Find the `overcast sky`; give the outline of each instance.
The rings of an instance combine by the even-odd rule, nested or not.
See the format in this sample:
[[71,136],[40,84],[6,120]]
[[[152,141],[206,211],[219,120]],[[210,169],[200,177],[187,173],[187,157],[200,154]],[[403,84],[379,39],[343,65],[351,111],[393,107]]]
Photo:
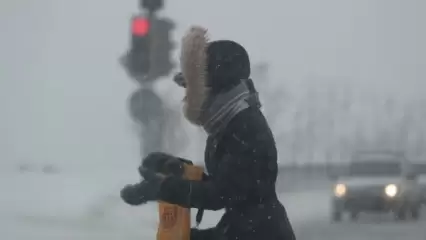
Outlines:
[[[125,101],[135,86],[126,76],[117,63],[117,57],[127,49],[129,21],[132,14],[137,12],[137,1],[73,0],[3,0],[0,4],[0,110],[0,163],[8,165],[20,161],[37,162],[78,163],[93,167],[100,163],[111,165],[134,164],[139,157],[138,143],[132,132]],[[253,62],[265,61],[271,65],[271,77],[290,90],[308,76],[342,76],[361,85],[394,93],[401,97],[422,95],[426,65],[424,14],[426,7],[426,2],[421,0],[309,0],[293,1],[271,0],[177,0],[166,1],[167,9],[159,14],[173,18],[177,23],[175,37],[177,41],[191,24],[199,24],[210,29],[212,39],[229,38],[240,42],[249,50]]]

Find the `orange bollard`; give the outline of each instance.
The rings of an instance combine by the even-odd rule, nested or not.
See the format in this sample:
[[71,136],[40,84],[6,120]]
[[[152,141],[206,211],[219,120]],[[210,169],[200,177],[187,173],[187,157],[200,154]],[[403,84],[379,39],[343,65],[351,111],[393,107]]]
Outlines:
[[[163,202],[159,202],[159,226],[157,232],[157,240],[190,240],[191,218],[191,214],[190,209],[181,207],[180,206]],[[186,164],[184,164],[184,178],[190,180],[202,180],[203,173],[203,169],[202,167]]]

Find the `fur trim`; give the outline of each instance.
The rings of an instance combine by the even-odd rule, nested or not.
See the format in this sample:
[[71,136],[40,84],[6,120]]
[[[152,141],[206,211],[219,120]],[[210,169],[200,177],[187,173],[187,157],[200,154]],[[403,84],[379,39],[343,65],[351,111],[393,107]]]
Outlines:
[[207,79],[207,50],[208,44],[207,29],[197,26],[190,27],[190,29],[182,39],[182,43],[180,61],[180,65],[183,76],[186,82],[186,93],[184,111],[185,116],[192,124],[201,125],[200,118],[203,104],[208,94],[208,88],[206,87]]

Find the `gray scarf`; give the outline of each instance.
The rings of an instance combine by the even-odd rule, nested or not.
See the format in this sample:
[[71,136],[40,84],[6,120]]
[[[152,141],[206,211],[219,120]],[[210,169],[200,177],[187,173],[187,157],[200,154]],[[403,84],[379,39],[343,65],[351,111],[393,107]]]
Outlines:
[[214,135],[222,131],[237,114],[251,106],[255,106],[260,107],[260,104],[257,93],[254,88],[253,84],[250,79],[241,81],[243,82],[230,90],[230,91],[216,95],[207,100],[204,106],[203,112],[201,118],[205,131],[210,135]]

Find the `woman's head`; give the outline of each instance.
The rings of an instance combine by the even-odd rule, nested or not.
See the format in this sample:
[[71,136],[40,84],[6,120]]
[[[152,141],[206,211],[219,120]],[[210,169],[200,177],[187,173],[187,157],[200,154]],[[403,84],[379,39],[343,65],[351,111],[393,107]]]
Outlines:
[[180,85],[185,87],[186,91],[184,111],[186,117],[193,123],[200,125],[199,118],[203,105],[207,98],[217,94],[231,89],[241,83],[241,80],[248,79],[250,75],[250,61],[247,51],[239,44],[233,41],[227,40],[222,40],[209,42],[207,34],[207,30],[201,27],[192,27],[183,38],[180,59],[182,74],[175,77],[175,81]]

